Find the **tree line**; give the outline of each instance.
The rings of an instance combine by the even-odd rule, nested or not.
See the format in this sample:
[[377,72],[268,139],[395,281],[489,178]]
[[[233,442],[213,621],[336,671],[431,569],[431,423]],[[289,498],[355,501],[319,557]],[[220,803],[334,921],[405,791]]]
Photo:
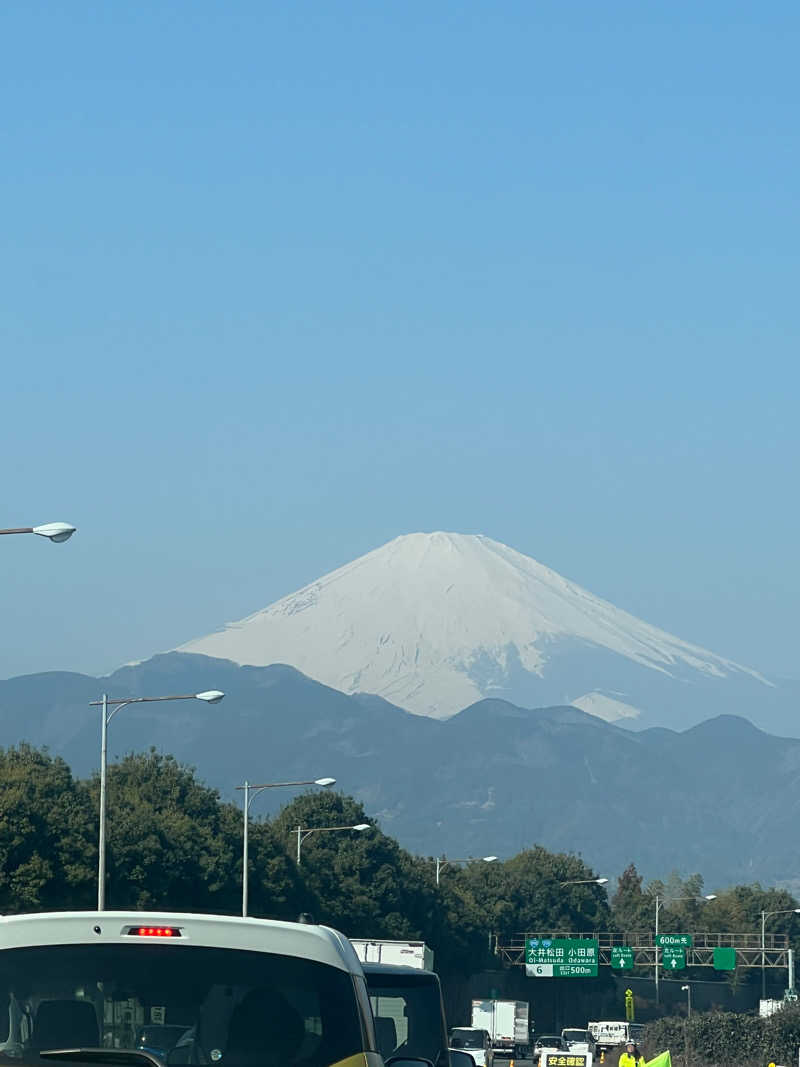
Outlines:
[[[328,791],[298,795],[275,816],[250,822],[249,914],[291,920],[303,911],[353,937],[426,940],[434,949],[440,971],[467,974],[498,965],[493,953],[497,944],[522,931],[644,931],[654,929],[656,892],[667,901],[660,913],[661,931],[758,931],[761,911],[787,911],[799,905],[791,893],[754,884],[718,891],[715,901],[673,900],[702,895],[702,876],[645,884],[633,864],[622,874],[610,899],[603,886],[561,884],[597,876],[579,856],[532,847],[499,862],[444,867],[437,887],[434,860],[411,854],[377,826],[356,799]],[[194,769],[154,750],[129,755],[108,769],[108,906],[115,909],[162,909],[240,914],[242,875],[242,811],[195,777]],[[99,782],[97,774],[85,780],[74,778],[67,763],[45,750],[23,744],[0,751],[0,913],[94,908],[96,895]],[[295,862],[293,828],[355,824],[371,823],[370,833],[314,833],[304,842],[300,867]],[[797,941],[800,915],[773,915],[768,930],[786,932]]]

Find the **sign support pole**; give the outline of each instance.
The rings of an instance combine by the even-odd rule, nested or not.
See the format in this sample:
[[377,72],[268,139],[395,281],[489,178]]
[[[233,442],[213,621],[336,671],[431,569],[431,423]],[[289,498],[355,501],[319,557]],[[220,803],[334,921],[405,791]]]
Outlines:
[[655,1000],[657,1006],[660,1003],[659,990],[659,950],[658,943],[659,925],[660,897],[656,894],[655,903],[655,936],[654,940],[655,992]]

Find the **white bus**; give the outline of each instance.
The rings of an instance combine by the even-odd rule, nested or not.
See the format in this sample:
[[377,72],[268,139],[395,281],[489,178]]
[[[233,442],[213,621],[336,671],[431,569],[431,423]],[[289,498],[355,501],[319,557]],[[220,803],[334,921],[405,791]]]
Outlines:
[[334,930],[312,925],[208,915],[114,911],[26,915],[0,918],[0,1054],[27,1063],[132,1063],[131,1050],[138,1050],[140,1062],[148,1053],[164,1064],[214,1064],[229,1067],[383,1067],[375,1043],[373,1022],[361,966],[348,940]]

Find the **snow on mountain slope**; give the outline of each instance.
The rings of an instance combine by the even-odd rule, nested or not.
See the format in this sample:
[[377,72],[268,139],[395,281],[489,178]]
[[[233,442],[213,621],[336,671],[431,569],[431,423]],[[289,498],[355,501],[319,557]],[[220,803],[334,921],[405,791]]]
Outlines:
[[[513,694],[510,678],[544,679],[550,662],[562,647],[610,653],[645,671],[685,683],[686,677],[721,680],[736,676],[769,686],[757,673],[679,639],[612,606],[529,557],[484,536],[436,532],[404,535],[344,566],[266,608],[211,635],[188,642],[179,649],[254,665],[283,662],[343,692],[372,692],[417,714],[445,717],[486,696]],[[640,703],[619,684],[610,696],[598,681],[592,681],[564,698],[607,719],[635,716]]]
[[598,691],[593,691],[570,701],[572,705],[590,714],[609,722],[613,722],[622,719],[636,719],[641,713],[639,708],[634,707],[629,704]]

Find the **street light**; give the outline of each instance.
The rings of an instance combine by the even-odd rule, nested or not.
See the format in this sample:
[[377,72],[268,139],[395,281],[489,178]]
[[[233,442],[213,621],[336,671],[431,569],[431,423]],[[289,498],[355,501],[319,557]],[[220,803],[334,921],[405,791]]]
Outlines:
[[774,911],[761,911],[761,984],[762,988],[761,999],[766,999],[765,974],[765,927],[766,919],[775,915],[800,913],[800,907],[793,909],[785,909]]
[[690,1019],[692,1012],[692,998],[691,987],[688,983],[681,986],[681,990],[687,993],[687,1018]]
[[564,881],[560,883],[560,887],[564,887],[574,885],[592,884],[603,885],[608,883],[609,879],[604,877],[598,877],[600,878]]
[[145,697],[121,699],[109,699],[105,693],[101,700],[90,702],[90,706],[100,706],[102,710],[101,715],[101,751],[99,832],[98,851],[98,911],[103,911],[105,907],[106,849],[106,794],[107,772],[107,733],[108,725],[116,713],[130,704],[157,702],[191,699],[198,699],[210,704],[215,704],[222,700],[225,694],[218,690],[210,690],[199,693],[153,697]]
[[243,873],[242,896],[242,916],[247,917],[249,869],[248,865],[249,811],[252,802],[258,794],[265,790],[277,788],[313,785],[328,787],[335,784],[336,780],[332,778],[321,778],[313,780],[294,781],[253,785],[246,781],[235,789],[244,791],[243,816]]
[[[436,885],[440,886],[440,874],[442,869],[449,864],[474,862],[475,857],[461,858],[454,858],[436,857]],[[497,860],[497,856],[492,855],[479,858],[484,862],[493,862]]]
[[667,903],[671,903],[685,901],[707,902],[716,899],[716,894],[709,894],[701,896],[693,896],[671,897],[662,898],[658,895],[655,896],[655,935],[654,952],[655,974],[655,994],[656,1004],[660,1003],[659,996],[659,948],[657,941],[659,930],[659,917],[661,908]]
[[56,522],[41,525],[34,527],[0,529],[0,535],[27,534],[33,534],[47,538],[53,542],[58,543],[68,540],[77,529],[73,526],[66,523]]
[[363,832],[372,829],[371,824],[363,823],[354,825],[327,827],[303,828],[299,825],[295,831],[289,831],[297,834],[296,862],[298,866],[300,865],[301,853],[301,847],[304,840],[312,834],[316,832],[326,832],[349,831]]

